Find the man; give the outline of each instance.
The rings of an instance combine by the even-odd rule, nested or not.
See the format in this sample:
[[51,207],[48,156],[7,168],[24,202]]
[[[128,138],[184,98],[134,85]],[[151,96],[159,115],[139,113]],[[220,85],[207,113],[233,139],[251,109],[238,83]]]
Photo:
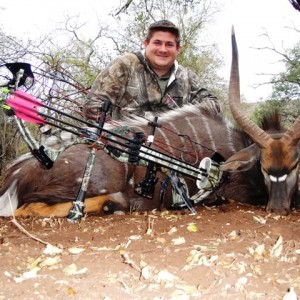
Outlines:
[[113,60],[109,66],[100,73],[94,82],[89,95],[85,113],[88,118],[92,118],[100,112],[102,101],[106,96],[112,103],[112,119],[119,119],[126,115],[133,113],[139,115],[144,115],[148,112],[160,112],[179,107],[187,103],[194,103],[204,101],[213,101],[216,106],[220,109],[218,100],[205,89],[201,87],[201,83],[199,77],[193,72],[179,65],[176,59],[180,50],[180,33],[178,28],[171,22],[167,20],[161,20],[150,25],[147,36],[143,44],[145,50],[135,53],[127,53],[120,56]]

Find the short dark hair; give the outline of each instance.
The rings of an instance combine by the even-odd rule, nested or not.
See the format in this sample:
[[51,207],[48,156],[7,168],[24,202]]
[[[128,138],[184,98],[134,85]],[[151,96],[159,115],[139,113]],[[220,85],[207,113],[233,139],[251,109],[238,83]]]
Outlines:
[[154,32],[159,31],[164,31],[173,33],[176,37],[176,42],[178,46],[180,43],[180,32],[177,26],[171,22],[167,20],[161,20],[151,24],[148,29],[148,31],[146,39],[149,41],[151,38]]

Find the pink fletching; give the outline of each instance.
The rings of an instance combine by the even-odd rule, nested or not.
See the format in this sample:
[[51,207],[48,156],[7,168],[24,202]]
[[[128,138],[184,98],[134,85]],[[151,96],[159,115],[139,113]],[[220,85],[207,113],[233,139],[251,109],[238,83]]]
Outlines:
[[45,120],[38,114],[38,110],[36,110],[40,107],[44,107],[40,100],[37,99],[32,96],[25,93],[26,92],[19,91],[15,91],[10,98],[6,100],[6,104],[11,107],[14,111],[16,116],[23,120],[39,124],[45,124]]

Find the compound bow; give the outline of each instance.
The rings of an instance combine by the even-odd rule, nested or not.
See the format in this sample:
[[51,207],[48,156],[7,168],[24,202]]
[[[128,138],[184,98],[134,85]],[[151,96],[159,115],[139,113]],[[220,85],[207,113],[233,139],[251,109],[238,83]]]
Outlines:
[[[18,90],[20,86],[26,86],[26,78],[35,79],[29,64],[18,63],[4,65],[13,73],[13,78],[2,89],[2,105],[9,113],[13,114],[19,130],[34,157],[38,159],[44,168],[48,169],[52,167],[59,154],[70,146],[79,143],[93,143],[86,167],[80,190],[74,202],[67,219],[72,222],[77,222],[83,216],[84,199],[94,162],[97,149],[103,149],[107,154],[124,163],[131,163],[146,166],[146,172],[145,178],[136,188],[136,192],[147,197],[152,197],[152,189],[156,180],[156,173],[158,169],[167,175],[171,180],[173,188],[190,211],[195,215],[196,212],[187,194],[187,190],[180,174],[195,179],[198,188],[205,191],[205,196],[210,193],[219,181],[222,175],[218,164],[213,161],[208,157],[202,160],[198,168],[172,156],[151,148],[155,132],[155,128],[159,126],[157,117],[149,124],[152,128],[151,136],[146,139],[144,132],[135,132],[132,139],[113,130],[109,130],[104,127],[107,113],[111,104],[108,99],[104,99],[104,103],[99,123],[95,124],[46,104],[24,91]],[[42,143],[37,142],[32,136],[26,125],[26,122],[35,123],[46,129],[49,125],[57,130],[50,134],[62,137],[62,132],[68,132],[72,142],[65,142],[61,139],[63,147],[55,151],[51,148],[51,143],[43,145],[43,137],[49,141],[49,133],[47,129],[42,137]],[[60,113],[64,118],[58,119],[49,112]],[[81,125],[75,125],[74,121]]]

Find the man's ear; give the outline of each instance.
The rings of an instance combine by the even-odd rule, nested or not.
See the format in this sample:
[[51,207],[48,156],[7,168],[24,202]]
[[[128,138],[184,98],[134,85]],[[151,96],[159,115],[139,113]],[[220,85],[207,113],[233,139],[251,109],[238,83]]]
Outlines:
[[149,44],[149,42],[146,38],[143,43],[144,50]]

